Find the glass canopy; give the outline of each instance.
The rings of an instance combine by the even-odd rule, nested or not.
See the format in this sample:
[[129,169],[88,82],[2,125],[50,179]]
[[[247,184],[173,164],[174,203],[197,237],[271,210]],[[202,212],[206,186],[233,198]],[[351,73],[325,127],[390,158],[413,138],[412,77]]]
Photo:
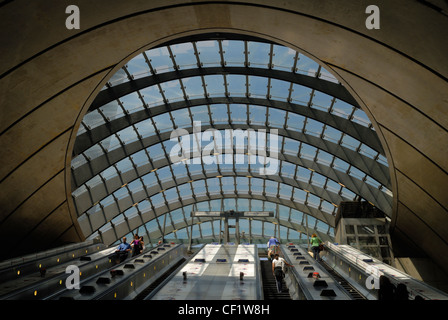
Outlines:
[[[79,129],[72,159],[72,194],[81,227],[87,237],[99,237],[107,244],[115,243],[123,236],[137,233],[154,242],[161,238],[179,239],[217,240],[220,236],[220,220],[191,218],[191,212],[200,207],[202,211],[245,210],[274,211],[274,218],[242,219],[240,230],[249,241],[267,238],[274,234],[285,239],[300,239],[308,232],[318,232],[323,239],[331,240],[334,235],[334,216],[341,201],[359,199],[368,201],[390,216],[392,197],[388,166],[381,144],[369,119],[339,81],[312,59],[287,47],[253,39],[243,38],[229,40],[203,40],[172,43],[142,52],[120,69],[110,80],[92,104]],[[276,170],[272,173],[263,170],[268,163]]]

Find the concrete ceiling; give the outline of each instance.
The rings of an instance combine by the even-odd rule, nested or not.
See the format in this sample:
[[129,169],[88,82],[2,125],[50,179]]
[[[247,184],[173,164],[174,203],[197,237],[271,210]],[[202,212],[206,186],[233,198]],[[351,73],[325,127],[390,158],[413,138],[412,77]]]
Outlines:
[[365,27],[367,1],[287,1],[277,2],[257,0],[236,2],[218,1],[121,1],[115,0],[75,1],[80,10],[80,30],[65,28],[66,8],[73,1],[32,1],[16,0],[0,3],[1,74],[0,155],[0,232],[2,241],[17,244],[9,250],[4,250],[2,259],[27,251],[36,251],[66,242],[81,241],[84,237],[79,227],[71,196],[70,166],[72,150],[81,119],[105,82],[128,60],[144,50],[180,37],[214,31],[240,33],[265,38],[303,52],[319,61],[345,85],[372,121],[388,158],[394,198],[392,221],[393,236],[414,250],[423,251],[441,266],[448,265],[448,256],[440,253],[448,251],[448,173],[448,17],[445,12],[418,1],[376,1],[380,11],[380,30],[370,30]]

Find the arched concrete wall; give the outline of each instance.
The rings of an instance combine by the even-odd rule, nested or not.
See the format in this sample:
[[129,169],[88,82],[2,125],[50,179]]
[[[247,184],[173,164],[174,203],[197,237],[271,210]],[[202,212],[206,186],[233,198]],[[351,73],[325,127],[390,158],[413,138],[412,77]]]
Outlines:
[[[83,239],[70,196],[70,170],[71,152],[79,124],[89,105],[110,76],[130,58],[145,49],[182,36],[215,31],[222,31],[249,34],[269,39],[302,51],[318,59],[342,81],[371,118],[382,142],[388,158],[394,194],[393,234],[413,248],[419,248],[442,266],[448,265],[448,256],[440,253],[448,251],[448,198],[446,191],[448,184],[448,81],[448,16],[418,1],[377,1],[381,17],[379,30],[368,30],[365,26],[367,1],[268,1],[258,0],[234,2],[226,1],[121,1],[117,0],[73,1],[16,0],[0,5],[1,73],[0,164],[0,232],[3,242],[18,244],[5,258],[23,250],[39,250],[51,245]],[[66,7],[75,3],[80,9],[81,27],[78,31],[65,28]]]

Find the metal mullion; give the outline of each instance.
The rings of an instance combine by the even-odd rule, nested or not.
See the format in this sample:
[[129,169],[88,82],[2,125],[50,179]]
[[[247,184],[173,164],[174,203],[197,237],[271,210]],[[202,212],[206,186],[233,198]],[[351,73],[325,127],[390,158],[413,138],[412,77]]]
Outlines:
[[287,102],[291,103],[292,101],[292,92],[294,91],[293,87],[294,83],[292,81],[290,84],[290,88],[288,89],[288,93]]
[[224,54],[225,52],[223,51],[222,44],[222,40],[218,40],[219,52],[221,61],[220,62],[222,67],[225,67],[226,65],[225,59],[224,58]]
[[305,206],[309,206],[308,198],[309,198],[310,191],[309,191],[305,193],[307,194],[306,195],[304,203]]
[[159,230],[162,235],[162,239],[164,237],[163,235],[163,231],[158,220],[159,219],[157,218],[161,216],[155,216],[154,220],[155,219]]
[[156,73],[156,69],[155,71],[151,64],[151,58],[150,60],[146,54],[146,52],[142,52],[142,56],[143,55],[146,62],[149,68],[152,75],[155,75]]
[[[166,158],[168,159],[169,157],[169,155],[167,154],[165,146],[164,147],[163,143],[161,143],[162,148]],[[173,179],[175,179],[175,175],[174,173],[171,165],[168,166]]]
[[[218,175],[222,175],[221,170],[221,165],[222,165],[219,161],[219,156],[223,157],[223,153],[214,152],[215,161],[217,166]],[[215,151],[218,149],[216,149],[217,145],[216,142],[215,131],[212,131],[213,138]],[[221,150],[222,152],[222,147]],[[222,144],[222,141],[221,142]]]
[[319,136],[321,139],[324,139],[324,133],[327,127],[327,124],[325,123],[323,123],[323,126],[322,131]]
[[278,237],[279,241],[281,241],[280,226],[280,218],[279,205],[280,204],[276,203],[276,211],[274,219],[275,219],[277,223],[277,227],[274,223],[274,232],[275,234],[275,229],[278,229]]
[[148,163],[149,163],[152,168],[151,172],[153,172],[159,168],[155,168],[154,164],[148,152],[147,148],[143,148],[144,151],[146,156],[147,156]]
[[[108,167],[112,166],[111,165],[109,158],[107,155],[108,152],[107,151],[103,145],[101,140],[98,144],[100,147],[105,156],[106,159],[109,166]],[[89,161],[90,163],[90,160]]]
[[272,97],[270,92],[271,90],[271,79],[272,78],[268,77],[268,79],[267,92],[266,97],[269,101]]
[[208,180],[210,179],[206,178],[208,179],[204,179],[204,183],[206,191],[206,194],[208,198],[210,198],[210,194],[208,184]]
[[192,43],[194,51],[194,55],[196,56],[197,63],[197,67],[200,68],[202,68],[202,62],[200,60],[199,56],[200,54],[197,49],[196,43],[194,40]]
[[223,189],[222,178],[220,177],[221,178],[217,178],[219,179],[220,191],[222,202],[221,205],[222,209],[224,207],[223,205],[224,193]]
[[313,99],[315,94],[315,91],[317,90],[313,89],[312,90],[310,96],[310,98],[308,102],[308,107],[310,107],[311,109]]
[[[172,215],[172,211],[168,212],[167,214],[169,218],[169,224],[173,229],[174,231],[175,229],[175,225],[173,221]],[[175,236],[176,238],[176,235]]]
[[[104,115],[103,110],[102,112],[101,108],[99,108],[95,110],[97,110],[97,111],[102,117],[106,124],[110,123],[110,119]],[[90,132],[90,127],[89,130]]]
[[[159,191],[160,193],[163,189],[162,183],[158,175],[157,171],[154,171],[154,174],[156,178],[157,182],[157,184],[159,185],[160,191]],[[153,195],[155,195],[154,193]]]
[[299,52],[297,50],[295,54],[293,66],[291,70],[294,73],[298,72],[297,71],[297,62],[298,62],[300,58],[299,56]]
[[163,90],[160,83],[158,83],[156,84],[159,90],[160,95],[161,94],[163,101],[165,105],[168,105],[168,101],[169,102],[165,95],[165,90]]
[[128,78],[129,81],[130,79],[130,81],[134,80],[133,74],[132,76],[127,69],[127,67],[125,64],[122,68],[122,70],[124,70]]
[[183,83],[182,79],[181,78],[177,79],[179,80],[180,86],[183,93],[184,98],[187,102],[189,100],[189,96],[187,94],[185,90],[186,88]]
[[148,107],[144,99],[144,97],[141,93],[140,90],[136,90],[135,92],[136,92],[139,98],[142,103],[142,106],[146,109]]
[[[132,128],[134,131],[138,139],[141,144],[141,148],[143,149],[144,147],[143,140],[142,142],[143,138],[142,136],[141,136],[139,132],[135,126],[135,124],[133,124],[129,126],[126,128],[132,127]],[[130,155],[129,158],[132,159],[132,155]]]
[[250,87],[249,76],[250,75],[245,75],[246,83],[246,98],[250,98],[251,95],[249,87]]
[[204,92],[204,96],[205,98],[209,98],[209,95],[207,91],[207,84],[206,84],[204,75],[202,75],[200,76],[202,84],[202,85]]
[[177,64],[175,60],[175,55],[173,54],[171,49],[169,45],[166,46],[166,47],[168,51],[170,58],[172,61],[174,70],[179,70],[179,66]]
[[246,39],[244,42],[244,50],[245,58],[244,65],[245,67],[249,67],[250,66],[250,62],[249,61],[248,56],[250,53],[248,50],[248,44]]
[[305,135],[306,131],[306,126],[308,122],[308,117],[304,117],[304,121],[302,129],[302,133],[304,133]]
[[234,170],[235,176],[231,177],[233,178],[233,185],[234,187],[233,192],[236,197],[238,195],[237,190],[237,178],[236,173]]
[[319,78],[320,74],[322,68],[320,64],[318,64],[318,69],[317,69],[315,77],[318,78]]
[[331,101],[330,106],[328,110],[328,113],[332,113],[334,107],[335,101],[336,103],[336,99],[334,96]]
[[[115,162],[112,166],[114,167],[120,180],[121,187],[122,186],[125,184],[125,183],[121,174],[121,172],[117,167],[116,163]],[[113,194],[112,192],[111,194]]]
[[275,55],[273,51],[273,46],[274,46],[271,42],[270,47],[269,58],[268,68],[269,70],[273,68],[273,62],[272,64],[273,58],[274,54]]
[[[276,197],[279,198],[280,198],[280,182],[277,182],[277,192]],[[288,184],[284,183],[283,178],[281,178],[283,183],[281,183],[286,185]]]
[[226,97],[230,97],[230,92],[229,94],[228,87],[227,78],[226,74],[223,74],[224,81],[225,95]]
[[233,128],[233,124],[230,108],[230,103],[226,103],[227,115],[228,119],[227,117],[227,122],[228,122],[230,127],[233,129],[235,128]]

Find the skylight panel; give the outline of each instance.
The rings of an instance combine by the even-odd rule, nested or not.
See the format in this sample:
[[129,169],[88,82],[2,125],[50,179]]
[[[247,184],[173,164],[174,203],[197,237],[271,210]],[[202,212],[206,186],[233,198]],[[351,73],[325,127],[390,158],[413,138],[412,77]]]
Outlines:
[[169,54],[167,47],[159,47],[161,48],[156,48],[146,51],[146,54],[149,60],[152,67],[155,71],[158,74],[166,72],[175,71],[174,66]]
[[199,58],[202,66],[205,67],[214,67],[221,66],[221,58],[219,52],[219,46],[218,41],[214,40],[210,40],[208,41],[200,41],[196,42],[196,46],[199,54]]
[[151,75],[149,67],[145,60],[143,54],[139,54],[128,62],[126,65],[126,67],[128,71],[132,76],[134,80],[137,79]]

